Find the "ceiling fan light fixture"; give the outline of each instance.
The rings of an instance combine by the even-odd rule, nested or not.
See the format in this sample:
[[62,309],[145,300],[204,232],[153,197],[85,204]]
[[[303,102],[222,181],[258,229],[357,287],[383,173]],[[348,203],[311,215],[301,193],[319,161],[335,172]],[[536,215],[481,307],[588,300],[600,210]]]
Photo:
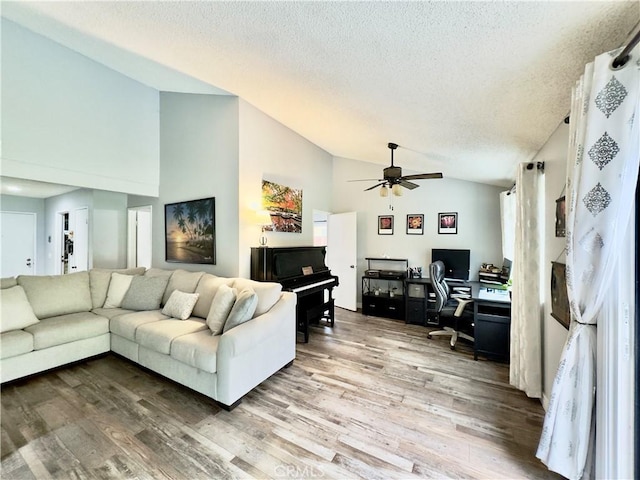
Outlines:
[[388,188],[385,186],[387,185],[383,185],[380,190],[379,192],[381,197],[387,197],[388,195]]
[[393,194],[396,196],[402,196],[403,192],[402,191],[402,186],[399,184],[394,184],[391,189]]

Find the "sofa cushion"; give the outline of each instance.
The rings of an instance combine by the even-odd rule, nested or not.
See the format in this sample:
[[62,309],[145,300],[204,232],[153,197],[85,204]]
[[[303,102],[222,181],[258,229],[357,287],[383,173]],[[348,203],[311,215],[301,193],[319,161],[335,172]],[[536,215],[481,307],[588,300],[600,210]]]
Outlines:
[[245,289],[238,294],[235,302],[224,324],[223,333],[241,324],[251,320],[256,309],[258,300],[257,294],[251,289]]
[[91,311],[94,313],[105,317],[111,319],[117,316],[133,312],[133,310],[129,310],[120,308],[95,308]]
[[103,305],[106,308],[120,308],[123,300],[133,280],[134,275],[123,274],[116,272],[112,272],[105,301]]
[[115,272],[117,273],[129,275],[143,275],[146,269],[142,266],[137,268],[123,269],[116,269],[94,268],[89,271],[90,288],[93,308],[102,308],[105,302],[111,279],[111,274]]
[[213,335],[218,335],[222,333],[226,321],[236,300],[237,291],[233,288],[229,287],[226,285],[221,285],[218,290],[212,302],[209,313],[206,320],[206,323]]
[[8,358],[30,352],[34,349],[34,342],[33,335],[23,330],[16,330],[0,334],[0,359]]
[[189,318],[200,294],[194,293],[185,293],[175,289],[170,296],[162,311],[163,314],[177,319],[184,320]]
[[279,299],[282,291],[282,285],[274,282],[260,282],[243,278],[236,278],[234,282],[233,287],[240,291],[249,288],[256,292],[258,299],[258,303],[253,317],[262,315],[271,309]]
[[135,340],[139,345],[162,354],[169,354],[172,341],[180,336],[196,332],[208,328],[203,320],[194,317],[187,320],[180,320],[170,319],[149,323],[139,326],[136,331]]
[[191,272],[179,269],[174,271],[170,278],[162,299],[162,304],[166,304],[172,292],[176,290],[187,293],[194,293],[199,282],[204,272]]
[[212,335],[211,331],[207,329],[181,336],[177,338],[172,342],[170,356],[176,360],[209,373],[215,373],[217,366],[217,349],[221,335]]
[[110,323],[110,331],[114,334],[118,335],[131,341],[135,341],[135,334],[138,327],[145,324],[162,320],[165,320],[169,318],[161,313],[158,309],[151,311],[142,311],[122,314],[111,318]]
[[203,318],[207,318],[210,310],[212,301],[220,286],[224,284],[231,287],[235,279],[231,278],[220,277],[210,274],[204,274],[201,278],[195,291],[200,295],[192,313],[192,315]]
[[160,308],[162,296],[166,288],[168,278],[163,276],[151,277],[138,276],[133,278],[131,285],[126,293],[122,302],[121,307],[127,309],[140,311],[141,310],[155,310]]
[[19,276],[17,280],[19,285],[23,287],[35,314],[39,319],[81,312],[89,312],[92,308],[92,303],[89,284],[89,277],[88,272],[78,272],[70,274],[51,276]]
[[171,270],[156,268],[151,268],[146,270],[144,276],[151,277],[166,277],[168,280],[172,275],[174,271],[175,270]]
[[2,333],[14,330],[19,330],[39,322],[38,318],[36,317],[24,291],[21,286],[17,285],[10,288],[0,290],[0,333]]
[[26,328],[25,330],[33,335],[34,339],[34,349],[38,350],[79,340],[95,337],[109,332],[109,319],[96,315],[90,312],[82,312],[47,318],[35,325]]
[[17,279],[14,277],[7,277],[0,279],[0,289],[4,289],[12,287],[17,285]]

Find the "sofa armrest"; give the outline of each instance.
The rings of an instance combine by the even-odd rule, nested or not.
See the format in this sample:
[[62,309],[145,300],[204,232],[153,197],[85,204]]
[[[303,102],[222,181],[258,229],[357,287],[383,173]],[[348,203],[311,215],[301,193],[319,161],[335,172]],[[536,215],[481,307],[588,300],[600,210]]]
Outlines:
[[218,354],[219,362],[222,357],[231,358],[239,356],[247,352],[259,344],[275,336],[280,337],[289,337],[289,331],[295,332],[296,326],[296,308],[297,296],[290,292],[282,292],[279,300],[269,311],[222,334],[218,348]]
[[221,335],[217,351],[217,391],[216,400],[225,405],[233,405],[247,393],[296,358],[296,312],[297,296],[290,292],[282,292],[279,300],[268,312],[230,330]]

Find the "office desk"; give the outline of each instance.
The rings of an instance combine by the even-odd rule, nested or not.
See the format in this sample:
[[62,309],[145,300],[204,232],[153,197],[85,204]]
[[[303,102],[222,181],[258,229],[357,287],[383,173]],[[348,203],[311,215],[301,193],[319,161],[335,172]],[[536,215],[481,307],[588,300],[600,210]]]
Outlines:
[[479,354],[504,361],[509,361],[511,306],[510,296],[499,298],[483,295],[481,286],[479,282],[468,282],[472,289],[472,296],[474,308],[474,357],[476,361]]

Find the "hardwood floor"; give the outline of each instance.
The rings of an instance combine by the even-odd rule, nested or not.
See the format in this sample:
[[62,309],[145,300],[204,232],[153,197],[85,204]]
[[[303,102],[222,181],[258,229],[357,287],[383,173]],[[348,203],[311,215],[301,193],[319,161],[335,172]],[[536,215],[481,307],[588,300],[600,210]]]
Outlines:
[[335,328],[313,327],[308,344],[298,344],[296,361],[249,393],[233,412],[222,411],[213,401],[112,354],[4,386],[1,395],[1,475],[3,479],[87,478],[194,479],[243,478],[339,479],[482,478],[563,478],[549,472],[535,457],[544,412],[539,402],[508,386],[508,366],[481,359],[474,361],[471,348],[462,344],[452,352],[445,338],[426,339],[426,328],[337,309]]

